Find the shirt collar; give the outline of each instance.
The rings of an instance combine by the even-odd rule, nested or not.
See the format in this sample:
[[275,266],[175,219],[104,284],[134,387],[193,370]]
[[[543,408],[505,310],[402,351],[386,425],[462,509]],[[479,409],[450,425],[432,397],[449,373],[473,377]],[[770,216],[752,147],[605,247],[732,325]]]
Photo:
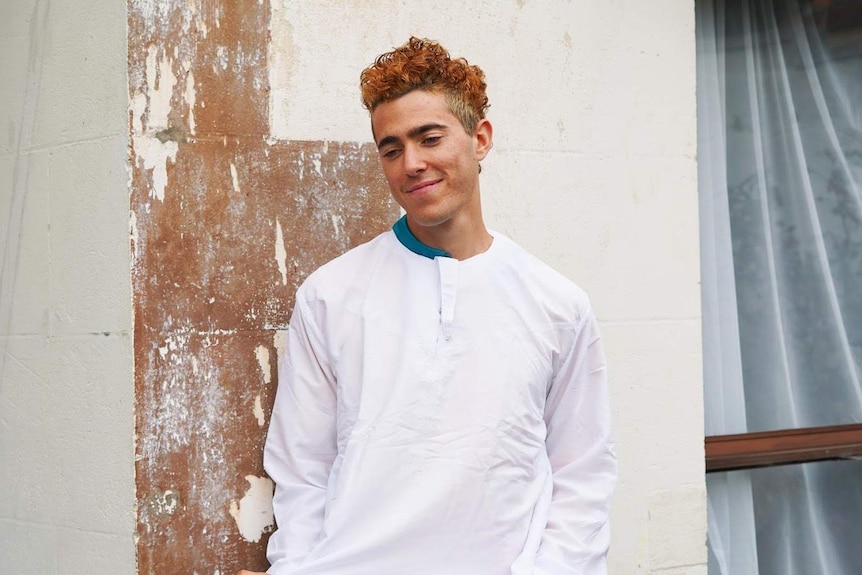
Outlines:
[[392,227],[394,234],[403,246],[412,252],[424,257],[432,259],[436,257],[452,257],[449,253],[426,245],[419,241],[408,227],[406,215],[400,218]]

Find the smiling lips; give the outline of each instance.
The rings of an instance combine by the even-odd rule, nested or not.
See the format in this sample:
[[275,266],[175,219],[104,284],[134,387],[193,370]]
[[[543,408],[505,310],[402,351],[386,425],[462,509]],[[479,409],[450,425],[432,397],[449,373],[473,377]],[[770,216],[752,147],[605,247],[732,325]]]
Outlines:
[[443,180],[440,179],[423,182],[416,185],[407,190],[407,193],[413,193],[418,191],[422,191],[429,188]]

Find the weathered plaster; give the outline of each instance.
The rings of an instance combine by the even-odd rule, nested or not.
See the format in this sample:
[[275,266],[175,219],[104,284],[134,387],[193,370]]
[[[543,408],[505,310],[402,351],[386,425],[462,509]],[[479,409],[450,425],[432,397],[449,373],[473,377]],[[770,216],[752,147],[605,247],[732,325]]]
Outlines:
[[261,396],[259,395],[255,397],[253,409],[253,414],[258,423],[259,426],[263,427],[266,422],[266,415],[264,412],[261,400]]
[[287,253],[285,248],[284,235],[281,224],[276,218],[275,256],[275,258],[281,277],[281,283],[286,286],[287,283]]
[[264,534],[272,531],[275,526],[273,515],[272,501],[274,486],[272,480],[266,477],[258,477],[250,475],[245,477],[249,484],[249,488],[241,500],[230,502],[230,514],[235,520],[241,536],[247,541],[257,543]]
[[150,191],[151,196],[160,201],[164,201],[164,191],[167,184],[167,161],[174,162],[178,149],[177,141],[169,141],[165,135],[168,125],[168,115],[171,108],[170,103],[177,80],[172,69],[172,59],[166,54],[159,54],[158,46],[150,45],[147,50],[146,67],[146,90],[135,94],[132,99],[133,128],[132,139],[132,147],[137,159],[150,173],[152,181]]
[[275,140],[269,135],[267,51],[269,6],[263,2],[129,1],[129,86],[132,144],[130,220],[135,321],[136,457],[138,511],[138,566],[140,574],[234,572],[240,568],[264,569],[264,546],[273,526],[271,512],[272,485],[262,470],[263,439],[275,391],[276,330],[286,329],[297,285],[319,265],[392,224],[397,212],[378,173],[376,151],[369,145]]
[[267,384],[271,383],[272,368],[270,362],[270,355],[269,348],[262,346],[258,346],[255,350],[255,355],[258,361],[264,381]]

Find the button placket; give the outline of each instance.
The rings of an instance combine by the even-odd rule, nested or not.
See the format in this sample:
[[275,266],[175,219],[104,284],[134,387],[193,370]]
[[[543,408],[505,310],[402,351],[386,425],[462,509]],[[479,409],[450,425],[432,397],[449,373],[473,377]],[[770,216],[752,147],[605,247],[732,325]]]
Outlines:
[[436,257],[440,279],[440,324],[442,333],[444,340],[449,341],[451,337],[451,330],[454,317],[454,312],[456,303],[458,276],[458,261],[453,258],[443,257]]

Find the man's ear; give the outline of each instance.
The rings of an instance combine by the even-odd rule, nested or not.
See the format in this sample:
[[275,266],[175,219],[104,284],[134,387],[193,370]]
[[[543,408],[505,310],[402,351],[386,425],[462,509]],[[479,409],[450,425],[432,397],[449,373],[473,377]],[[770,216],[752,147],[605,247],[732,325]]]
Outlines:
[[493,145],[493,127],[489,120],[482,118],[477,124],[474,131],[474,139],[476,158],[479,161],[483,160],[487,155]]

